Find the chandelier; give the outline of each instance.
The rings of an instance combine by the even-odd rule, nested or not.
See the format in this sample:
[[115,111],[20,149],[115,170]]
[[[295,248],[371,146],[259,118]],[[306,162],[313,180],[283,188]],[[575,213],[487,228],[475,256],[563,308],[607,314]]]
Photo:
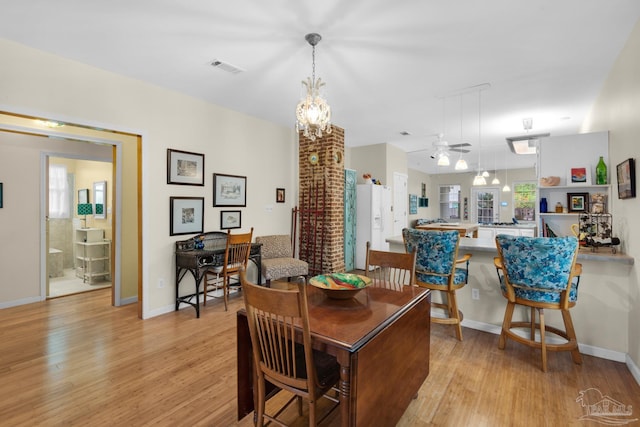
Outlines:
[[316,33],[310,33],[305,36],[305,40],[312,46],[312,77],[307,77],[306,81],[301,82],[306,88],[306,95],[301,99],[296,108],[296,132],[302,131],[304,136],[312,141],[323,136],[323,132],[330,134],[332,129],[331,124],[331,110],[325,99],[320,94],[320,90],[325,84],[319,77],[316,81],[315,72],[315,47],[321,39],[320,35]]

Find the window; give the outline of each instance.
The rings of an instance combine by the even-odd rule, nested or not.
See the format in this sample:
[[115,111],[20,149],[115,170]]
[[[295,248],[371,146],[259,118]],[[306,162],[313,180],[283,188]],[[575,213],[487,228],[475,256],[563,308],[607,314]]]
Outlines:
[[460,219],[460,185],[439,185],[439,196],[440,218],[445,219]]
[[514,217],[520,221],[535,221],[536,185],[534,182],[515,182],[513,194],[514,202]]
[[66,166],[62,165],[49,165],[49,218],[70,218],[71,208],[70,194]]

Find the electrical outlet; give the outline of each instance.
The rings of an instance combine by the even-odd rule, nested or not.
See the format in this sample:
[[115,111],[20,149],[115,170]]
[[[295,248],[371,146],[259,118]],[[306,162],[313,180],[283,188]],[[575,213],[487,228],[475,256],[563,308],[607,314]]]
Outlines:
[[479,289],[475,288],[472,288],[472,299],[475,300],[479,300],[480,296],[479,293]]
[[158,288],[164,288],[164,279],[162,278],[161,277],[158,281]]

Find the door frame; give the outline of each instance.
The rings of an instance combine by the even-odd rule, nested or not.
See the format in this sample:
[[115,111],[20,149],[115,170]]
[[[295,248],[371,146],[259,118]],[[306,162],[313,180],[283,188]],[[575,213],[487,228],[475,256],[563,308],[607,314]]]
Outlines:
[[485,186],[479,187],[472,187],[470,197],[471,216],[470,218],[472,222],[478,222],[477,205],[477,196],[479,192],[487,192],[493,193],[494,197],[493,202],[493,222],[500,222],[500,200],[501,192],[499,187]]
[[409,175],[397,172],[393,172],[393,236],[400,236],[402,233],[402,229],[408,227],[408,176]]
[[[49,251],[48,214],[49,186],[49,161],[51,157],[80,160],[108,162],[103,158],[98,156],[42,151],[41,156],[41,187],[40,218],[41,244],[40,291],[43,299],[47,299],[49,289],[48,264]],[[113,246],[114,255],[112,263],[113,267],[111,278],[112,286],[112,305],[117,306],[122,305],[121,296],[121,261],[120,257],[121,253],[120,241],[121,229],[121,215],[119,211],[122,196],[119,187],[121,179],[121,172],[117,167],[122,163],[112,157],[110,161],[112,168],[112,176],[117,177],[113,184],[115,200],[115,208],[112,212]],[[116,158],[122,149],[121,143],[117,141],[112,141],[107,144],[115,146]],[[106,141],[88,141],[89,137],[74,140],[105,145]]]

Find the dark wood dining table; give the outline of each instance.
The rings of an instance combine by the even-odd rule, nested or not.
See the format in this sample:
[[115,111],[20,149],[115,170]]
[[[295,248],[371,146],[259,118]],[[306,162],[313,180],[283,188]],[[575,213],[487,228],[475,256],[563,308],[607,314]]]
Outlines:
[[[395,426],[429,374],[430,330],[430,290],[409,286],[391,286],[384,283],[375,283],[360,292],[352,299],[342,300],[328,298],[320,289],[308,286],[308,301],[311,332],[314,346],[336,357],[340,365],[339,395],[342,426]],[[245,310],[241,309],[237,314],[238,398],[238,420],[242,419],[254,409],[253,371],[250,335]]]

